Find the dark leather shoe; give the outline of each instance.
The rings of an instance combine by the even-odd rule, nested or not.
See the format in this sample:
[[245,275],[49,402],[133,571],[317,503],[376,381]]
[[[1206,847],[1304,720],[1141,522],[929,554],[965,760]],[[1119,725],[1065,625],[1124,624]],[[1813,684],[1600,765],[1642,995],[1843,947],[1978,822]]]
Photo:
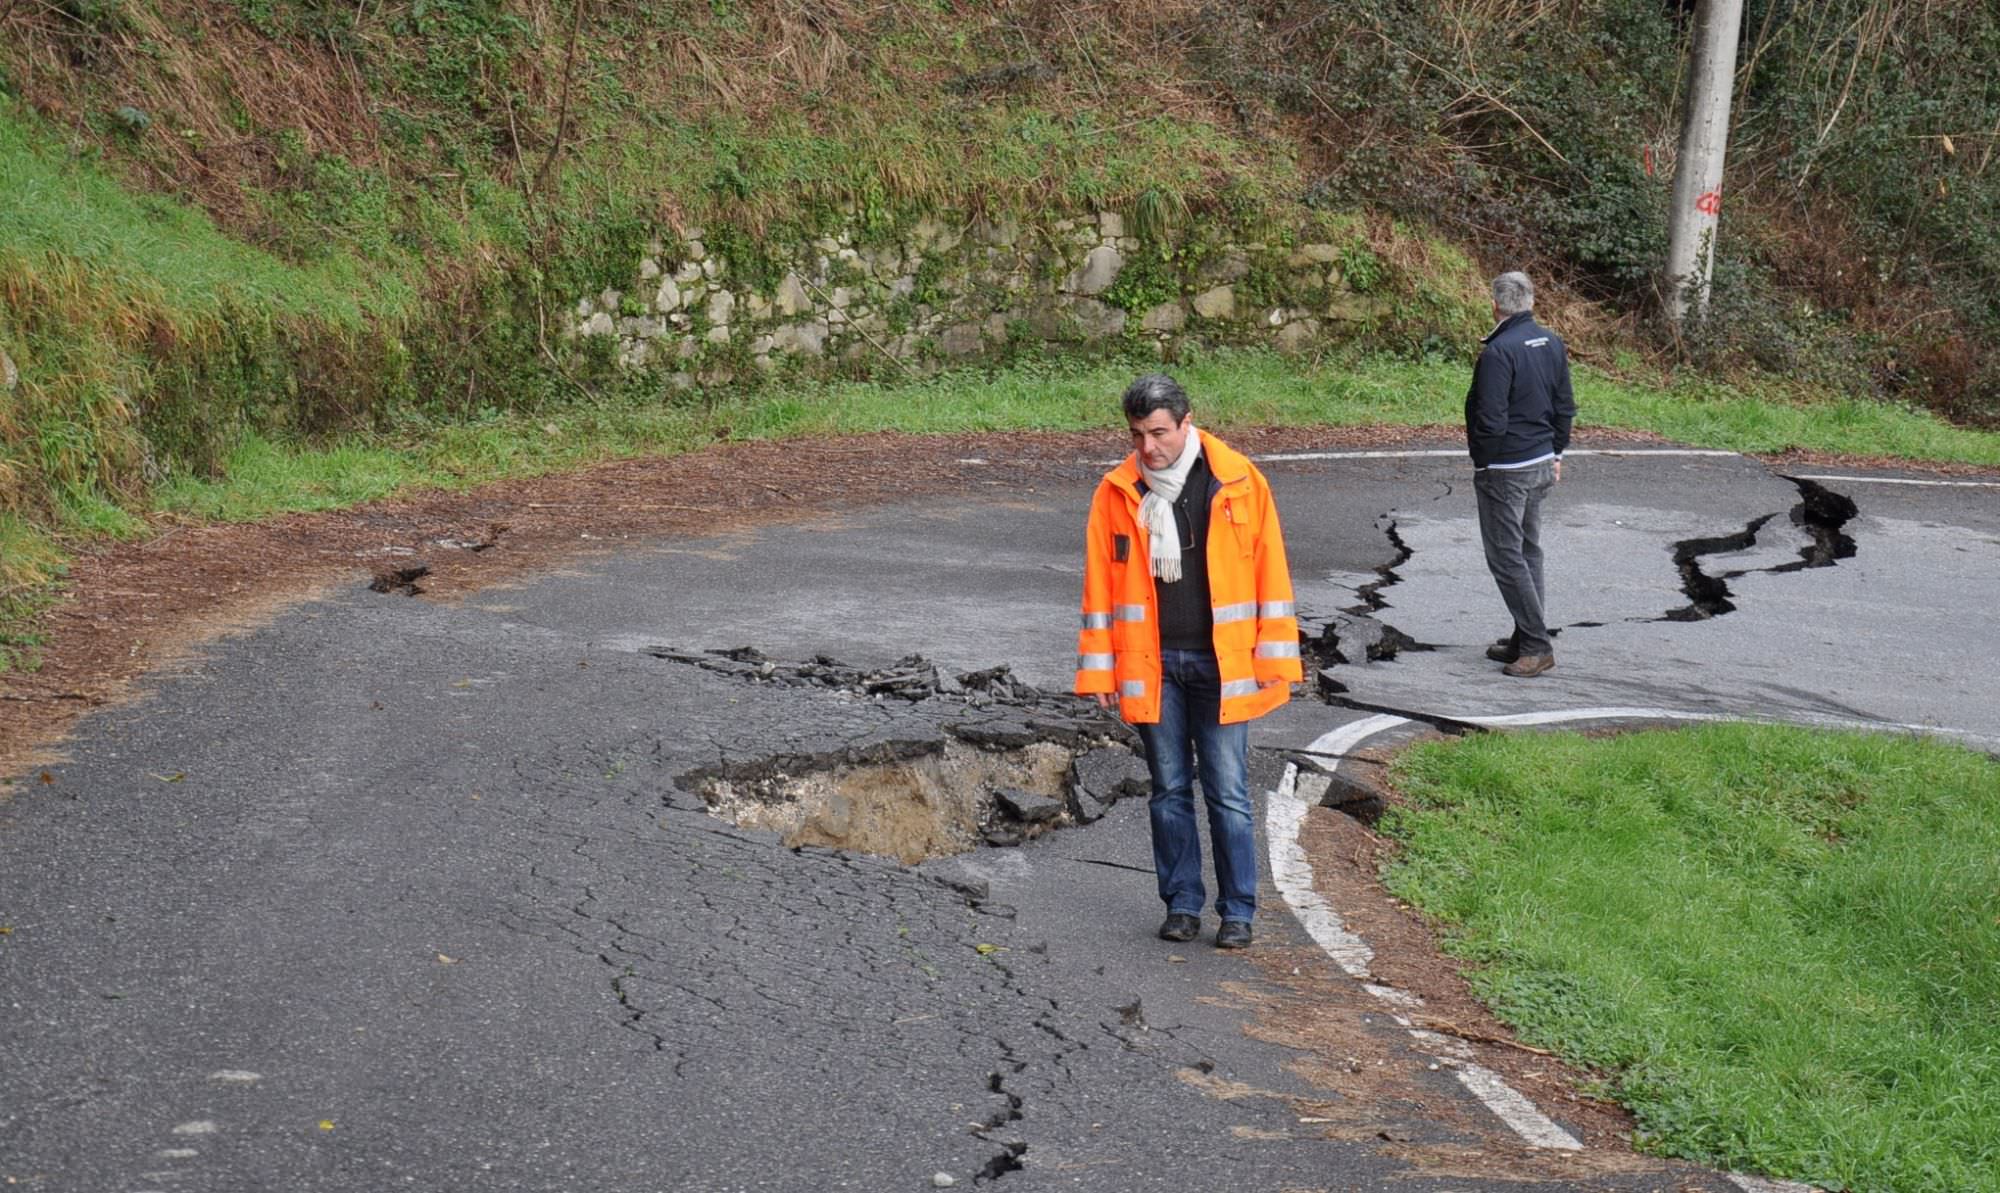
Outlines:
[[1175,942],[1185,942],[1194,940],[1199,935],[1200,925],[1199,917],[1187,914],[1169,913],[1158,931],[1158,936],[1163,940]]
[[1519,649],[1511,639],[1502,639],[1484,649],[1486,657],[1493,661],[1511,664],[1519,658]]
[[1538,676],[1552,669],[1556,665],[1553,653],[1539,655],[1524,655],[1501,670],[1503,674],[1510,677],[1526,678]]
[[1219,949],[1238,949],[1248,947],[1252,942],[1253,935],[1251,923],[1246,920],[1223,920],[1215,936],[1215,946]]

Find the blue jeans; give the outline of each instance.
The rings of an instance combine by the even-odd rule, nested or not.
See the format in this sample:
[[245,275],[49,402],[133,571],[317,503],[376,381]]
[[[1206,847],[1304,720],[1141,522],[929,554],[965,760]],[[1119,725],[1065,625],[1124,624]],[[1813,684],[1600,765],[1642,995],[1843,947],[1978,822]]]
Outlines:
[[1159,894],[1171,914],[1200,915],[1206,902],[1199,837],[1191,788],[1198,772],[1206,806],[1219,896],[1215,908],[1222,919],[1249,921],[1255,910],[1258,880],[1254,825],[1247,778],[1248,724],[1219,724],[1220,680],[1217,661],[1212,651],[1163,650],[1160,722],[1137,725],[1145,744],[1152,785],[1149,809]]

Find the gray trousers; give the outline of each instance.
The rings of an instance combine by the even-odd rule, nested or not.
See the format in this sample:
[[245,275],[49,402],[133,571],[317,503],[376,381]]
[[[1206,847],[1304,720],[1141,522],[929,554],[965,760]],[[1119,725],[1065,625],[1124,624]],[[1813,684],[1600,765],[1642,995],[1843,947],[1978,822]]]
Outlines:
[[1506,470],[1488,468],[1475,473],[1477,508],[1485,559],[1514,622],[1514,640],[1521,656],[1553,654],[1545,619],[1545,591],[1543,575],[1543,554],[1540,544],[1540,506],[1555,484],[1553,462],[1545,462],[1526,468]]

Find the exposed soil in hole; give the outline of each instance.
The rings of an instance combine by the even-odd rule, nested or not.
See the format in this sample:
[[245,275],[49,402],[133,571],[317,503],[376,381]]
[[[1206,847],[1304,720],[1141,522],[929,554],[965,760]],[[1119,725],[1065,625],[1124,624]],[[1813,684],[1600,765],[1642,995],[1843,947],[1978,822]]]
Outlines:
[[393,567],[378,570],[369,586],[370,590],[378,593],[417,596],[426,591],[416,582],[429,574],[430,568],[424,564],[415,566],[398,568]]
[[1143,790],[1144,766],[1133,751],[1134,731],[1087,698],[1041,690],[1013,676],[1007,665],[946,677],[922,655],[909,655],[884,668],[862,669],[822,654],[802,663],[771,659],[751,646],[695,651],[656,645],[645,654],[756,684],[829,691],[844,699],[905,703],[947,736],[941,743],[884,743],[832,755],[778,757],[680,776],[679,785],[698,792],[712,810],[742,826],[777,831],[788,846],[815,845],[893,856],[910,863],[986,844],[1012,847],[1052,829],[1097,820],[1115,801]]
[[[1075,822],[1067,806],[1068,780],[1076,751],[1054,743],[1036,743],[1014,750],[986,750],[949,740],[938,751],[889,762],[835,766],[798,774],[779,772],[739,779],[712,776],[696,788],[712,812],[742,826],[779,832],[787,846],[812,845],[895,857],[908,864],[973,848],[995,827],[1019,825],[1024,837]],[[1025,823],[997,804],[996,793],[1003,790],[1023,792],[1049,800],[1047,818]]]

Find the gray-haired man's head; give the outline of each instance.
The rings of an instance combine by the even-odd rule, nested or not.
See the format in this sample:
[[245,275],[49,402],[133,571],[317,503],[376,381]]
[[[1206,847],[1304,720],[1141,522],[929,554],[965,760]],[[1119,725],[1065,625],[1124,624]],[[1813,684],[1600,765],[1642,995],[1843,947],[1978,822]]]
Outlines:
[[1185,420],[1191,409],[1188,397],[1180,385],[1172,378],[1164,374],[1155,373],[1140,376],[1129,385],[1122,398],[1123,412],[1129,422],[1142,420],[1155,411],[1166,410],[1176,425]]
[[1534,303],[1534,287],[1527,275],[1519,271],[1509,271],[1494,278],[1491,284],[1492,300],[1496,311],[1502,318],[1532,310]]
[[1148,374],[1137,378],[1125,392],[1122,402],[1135,452],[1145,467],[1160,471],[1171,467],[1181,454],[1192,431],[1189,399],[1178,383],[1164,374]]

